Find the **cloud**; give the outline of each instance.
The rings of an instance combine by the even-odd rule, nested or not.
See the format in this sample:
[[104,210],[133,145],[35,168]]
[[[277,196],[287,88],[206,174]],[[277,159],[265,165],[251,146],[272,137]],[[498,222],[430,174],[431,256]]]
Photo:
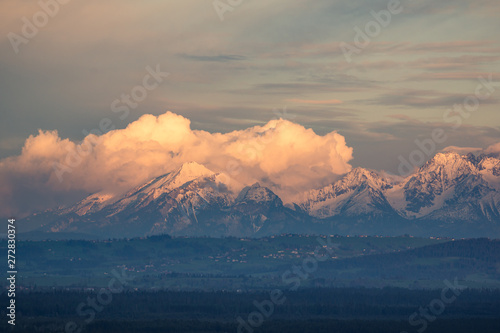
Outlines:
[[500,77],[500,73],[496,72],[495,73],[487,72],[437,72],[435,73],[424,73],[410,79],[413,80],[472,80],[477,81],[481,77],[483,78],[488,77],[491,75],[493,76],[493,80],[496,81],[496,78]]
[[340,104],[344,103],[342,101],[337,99],[325,100],[314,100],[296,99],[289,99],[290,102],[304,104]]
[[[11,198],[0,203],[0,215],[20,214],[57,204],[57,200],[66,196],[73,199],[86,193],[101,191],[119,194],[152,178],[174,170],[186,162],[195,161],[216,172],[224,172],[243,184],[251,184],[258,181],[270,187],[286,199],[304,190],[325,185],[351,169],[352,149],[347,146],[344,137],[334,131],[322,136],[302,126],[283,119],[272,120],[263,126],[256,126],[223,134],[190,129],[190,120],[170,112],[158,116],[144,115],[124,129],[110,131],[99,136],[90,133],[81,143],[60,138],[57,131],[40,131],[26,140],[21,155],[0,160],[0,179],[3,185],[1,190],[2,198]],[[34,196],[20,203],[27,192]]]
[[234,89],[228,90],[228,92],[240,94],[255,94],[260,96],[265,95],[279,95],[283,94],[297,96],[298,94],[315,93],[321,93],[358,92],[371,88],[377,88],[377,82],[372,80],[363,80],[354,76],[340,73],[330,70],[329,72],[322,68],[320,73],[315,74],[313,73],[297,78],[297,82],[271,83],[262,83],[256,84],[244,89]]
[[264,95],[279,95],[283,94],[288,95],[295,95],[300,93],[311,92],[336,92],[344,90],[346,88],[340,88],[338,89],[329,84],[323,83],[290,83],[287,82],[283,83],[262,83],[256,84],[248,88],[244,89],[233,89],[228,91],[230,92],[240,94],[253,94],[261,96]]
[[493,144],[488,147],[485,149],[485,153],[488,154],[495,155],[500,157],[500,141],[499,143]]
[[461,154],[466,154],[470,153],[481,154],[494,155],[492,156],[500,157],[500,142],[488,146],[486,149],[475,147],[464,147],[450,146],[445,148],[440,151],[443,152],[455,152]]
[[247,57],[239,55],[225,55],[223,54],[211,56],[200,55],[196,55],[182,54],[181,57],[189,60],[198,61],[219,62],[239,61],[247,59]]
[[483,65],[488,65],[497,62],[500,58],[498,55],[489,55],[485,56],[471,55],[464,55],[456,57],[433,57],[420,59],[409,62],[407,64],[412,67],[425,70],[434,71],[461,70],[473,70]]
[[492,15],[500,9],[498,2],[491,0],[481,0],[472,2],[465,0],[444,0],[437,3],[434,1],[428,1],[411,2],[407,4],[408,12],[414,15],[425,15],[438,14],[455,15],[461,12],[466,12],[483,16],[484,15]]
[[[476,126],[463,123],[458,131],[453,128],[453,124],[443,123],[442,121],[426,122],[421,121],[418,117],[405,115],[392,115],[385,121],[380,121],[376,123],[359,121],[355,122],[335,123],[335,128],[342,128],[341,133],[354,148],[354,158],[351,164],[355,167],[367,167],[377,170],[385,170],[391,173],[397,173],[398,156],[408,157],[410,153],[416,149],[420,149],[415,140],[422,142],[431,138],[434,130],[439,129],[444,130],[447,139],[444,143],[436,144],[432,151],[437,152],[448,146],[469,147],[487,147],[499,141],[500,129],[487,126]],[[329,121],[324,121],[326,127]],[[426,158],[432,158],[431,154]]]
[[465,155],[469,153],[477,153],[482,151],[483,150],[482,148],[472,147],[461,147],[453,146],[449,146],[441,150],[441,152],[454,152],[463,155]]
[[[450,107],[456,104],[461,104],[470,95],[464,94],[453,94],[431,90],[405,89],[395,89],[392,93],[380,95],[376,98],[362,101],[368,104],[378,105],[401,106],[413,108],[413,107],[424,108],[440,107],[441,106]],[[490,99],[482,101],[482,104],[494,104],[498,103],[498,99],[490,98]]]
[[373,45],[368,48],[375,52],[389,52],[403,54],[428,53],[430,52],[435,53],[451,53],[468,52],[476,54],[480,52],[495,54],[499,51],[498,42],[489,40],[452,40],[454,41],[430,42],[419,43],[407,42],[383,42],[373,43]]

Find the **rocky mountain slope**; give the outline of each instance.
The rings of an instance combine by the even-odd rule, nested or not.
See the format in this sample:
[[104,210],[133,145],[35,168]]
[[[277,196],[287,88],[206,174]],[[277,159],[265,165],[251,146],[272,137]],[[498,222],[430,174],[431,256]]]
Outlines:
[[94,193],[71,207],[34,215],[22,221],[27,230],[37,230],[43,232],[66,232],[81,233],[111,237],[130,237],[166,233],[174,235],[206,236],[257,236],[281,233],[322,233],[396,235],[407,233],[422,236],[445,236],[462,237],[479,236],[500,237],[500,160],[492,156],[461,155],[449,152],[437,154],[413,174],[404,179],[400,179],[362,168],[355,168],[332,184],[304,193],[296,203],[284,205],[283,201],[268,188],[257,184],[245,187],[224,173],[216,173],[197,163],[186,163],[177,170],[149,181],[118,197],[105,193]]

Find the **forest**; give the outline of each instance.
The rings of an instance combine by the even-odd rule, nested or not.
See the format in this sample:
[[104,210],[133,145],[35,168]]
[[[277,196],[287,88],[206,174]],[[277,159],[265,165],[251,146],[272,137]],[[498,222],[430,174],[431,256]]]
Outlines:
[[[483,238],[458,240],[445,238],[312,236],[286,234],[258,239],[246,238],[191,238],[163,236],[99,241],[70,240],[46,241],[18,241],[18,264],[15,332],[299,332],[500,332],[500,241]],[[12,330],[4,319],[0,324],[0,332]],[[0,304],[7,304],[8,297],[5,291],[0,296]],[[315,254],[319,248],[325,256],[320,262]],[[0,315],[6,319],[6,307],[1,307]]]
[[[15,332],[63,332],[67,323],[73,323],[84,332],[236,332],[239,325],[238,318],[248,319],[252,313],[261,313],[262,323],[256,327],[248,326],[258,332],[402,332],[415,332],[422,327],[425,316],[420,316],[410,324],[409,317],[441,297],[442,290],[412,290],[397,288],[316,288],[293,291],[283,290],[283,303],[274,305],[271,312],[255,304],[265,304],[270,292],[232,292],[216,291],[212,292],[162,291],[150,292],[129,290],[115,294],[107,304],[93,307],[89,305],[78,309],[80,303],[91,304],[88,300],[96,297],[97,291],[68,291],[56,290],[52,292],[23,292],[18,295],[18,324],[15,328]],[[438,315],[431,310],[429,319],[426,323],[426,332],[498,332],[500,328],[500,291],[465,289]],[[4,320],[0,325],[3,332],[9,330]],[[1,294],[0,300],[3,305],[6,301],[6,294]],[[1,317],[6,317],[3,308]]]

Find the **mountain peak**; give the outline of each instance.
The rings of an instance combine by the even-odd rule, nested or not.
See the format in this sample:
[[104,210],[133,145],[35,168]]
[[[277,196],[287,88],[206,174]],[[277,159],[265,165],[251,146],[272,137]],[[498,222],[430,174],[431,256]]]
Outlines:
[[353,178],[364,179],[373,177],[377,175],[376,173],[370,170],[360,167],[356,167],[346,174],[347,177]]
[[215,173],[204,166],[195,162],[189,162],[183,164],[180,168],[173,172],[172,177],[172,186],[177,187],[182,185],[190,181],[200,177],[208,177],[214,175]]
[[430,175],[437,174],[442,175],[439,177],[450,179],[456,178],[466,174],[475,173],[477,170],[476,161],[467,155],[461,155],[455,152],[441,152],[443,153],[438,153],[431,159],[421,167],[417,173],[411,176],[411,178],[419,177],[419,175],[426,175],[426,177]]
[[376,172],[365,168],[358,167],[353,169],[342,178],[339,183],[343,187],[354,187],[366,184],[374,188],[380,189],[385,188],[390,186],[390,182],[384,178]]
[[358,167],[341,176],[337,181],[320,189],[307,191],[300,196],[294,209],[285,208],[281,199],[264,184],[255,183],[245,187],[224,173],[215,173],[199,163],[193,162],[183,164],[174,171],[155,178],[118,197],[100,192],[86,198],[73,207],[44,216],[31,218],[30,225],[52,231],[77,230],[83,232],[124,236],[160,233],[169,233],[181,235],[254,235],[286,231],[302,232],[363,231],[368,230],[378,233],[382,230],[409,230],[428,235],[431,231],[439,234],[444,230],[453,230],[454,234],[469,234],[477,229],[479,234],[500,235],[500,159],[484,155],[466,155],[453,152],[446,152],[437,154],[416,172],[407,178],[395,179],[373,170]]
[[420,168],[417,172],[409,177],[403,186],[407,205],[405,209],[409,212],[414,213],[416,217],[427,215],[443,207],[448,202],[453,199],[459,184],[463,187],[468,182],[474,182],[474,177],[477,177],[479,172],[475,157],[468,155],[461,155],[455,152],[443,152],[437,154]]
[[203,165],[200,164],[196,162],[192,161],[193,162],[187,162],[181,165],[181,166],[178,170],[178,172],[186,174],[187,173],[194,175],[198,175],[203,176],[210,175],[214,174],[214,173]]
[[236,201],[240,202],[245,201],[264,202],[268,201],[272,201],[278,199],[281,201],[276,194],[266,187],[262,187],[259,183],[254,183],[253,185],[245,187],[240,193],[237,198]]
[[455,152],[451,151],[446,151],[448,152],[441,152],[436,154],[430,161],[431,162],[436,164],[445,165],[453,161],[465,160],[465,156],[463,156]]
[[80,216],[97,211],[109,203],[112,202],[115,196],[112,193],[98,192],[93,194],[92,194],[78,202],[74,206],[67,209],[64,209],[62,213],[68,213],[73,212]]

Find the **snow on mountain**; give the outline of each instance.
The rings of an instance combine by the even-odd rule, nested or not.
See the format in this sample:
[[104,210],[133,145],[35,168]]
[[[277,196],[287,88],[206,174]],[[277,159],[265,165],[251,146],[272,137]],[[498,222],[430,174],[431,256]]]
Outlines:
[[409,177],[404,183],[404,194],[407,204],[405,208],[407,216],[420,217],[428,214],[437,209],[441,208],[446,200],[450,199],[454,192],[454,187],[468,177],[477,175],[478,171],[470,157],[465,157],[453,152],[446,153],[438,153],[418,170],[415,174]]
[[167,184],[166,188],[171,189],[177,188],[187,183],[188,182],[201,177],[206,177],[214,175],[214,172],[206,168],[206,167],[195,162],[188,162],[190,163],[185,163],[176,171],[170,174],[166,177],[162,181],[160,186]]
[[[203,166],[195,162],[190,162],[184,164],[175,171],[155,178],[133,189],[121,196],[117,196],[112,194],[101,192],[95,193],[85,198],[72,207],[63,210],[60,214],[75,213],[81,216],[99,211],[112,205],[115,214],[125,209],[130,205],[134,205],[136,208],[155,200],[163,194],[168,193],[188,182],[201,177],[215,176],[215,173]],[[219,174],[218,178],[220,183],[221,178]]]
[[91,195],[74,206],[59,213],[63,217],[74,212],[82,218],[59,218],[56,223],[50,226],[50,230],[65,231],[79,231],[94,233],[96,227],[103,231],[122,235],[168,233],[174,234],[183,230],[196,234],[195,226],[200,228],[199,233],[205,232],[200,225],[207,220],[216,217],[222,217],[221,213],[233,204],[243,185],[239,183],[224,173],[216,173],[197,163],[192,162],[184,164],[178,169],[170,173],[155,178],[143,184],[116,198],[108,198],[99,193]]
[[488,183],[489,186],[496,189],[500,193],[500,159],[491,157],[485,157],[479,162],[478,166],[479,172],[482,176]]
[[[124,195],[107,209],[109,216],[111,216],[126,210],[136,210],[147,206],[151,203],[157,201],[162,202],[162,198],[185,185],[198,179],[212,178],[213,185],[221,186],[220,176],[203,166],[194,162],[184,164],[177,170],[167,174],[155,178],[143,185],[137,187]],[[176,193],[177,200],[180,201],[182,194]]]
[[256,183],[251,186],[245,187],[239,194],[236,201],[240,203],[250,203],[248,202],[256,203],[269,202],[276,201],[282,204],[281,199],[269,189],[265,187],[261,187],[259,183]]
[[26,219],[26,225],[43,231],[76,232],[123,237],[164,233],[175,235],[245,236],[265,235],[285,232],[308,233],[358,233],[391,234],[414,233],[418,235],[431,235],[442,234],[458,236],[473,234],[480,236],[500,235],[500,159],[491,156],[460,155],[454,152],[438,153],[413,174],[405,178],[392,178],[371,170],[356,168],[344,175],[335,182],[322,188],[305,192],[295,204],[284,206],[282,200],[268,188],[257,184],[245,187],[224,173],[216,173],[197,163],[186,163],[173,172],[157,177],[119,196],[103,193],[93,194],[69,208],[30,217]]
[[380,176],[376,172],[361,168],[355,168],[335,183],[318,190],[313,190],[305,193],[303,201],[298,205],[313,216],[320,218],[324,218],[342,214],[355,215],[360,214],[381,213],[386,209],[391,209],[382,192],[392,187],[391,181]]
[[424,165],[414,174],[398,182],[382,177],[376,172],[360,168],[356,168],[336,182],[321,189],[307,192],[304,196],[299,206],[313,216],[320,218],[340,217],[370,215],[391,217],[395,211],[400,216],[407,219],[426,219],[446,221],[457,220],[488,220],[500,222],[498,211],[500,207],[500,160],[494,157],[467,155],[460,155],[454,152],[447,152],[437,154]]
[[498,177],[493,175],[500,160],[483,156],[476,157],[472,154],[462,155],[452,152],[437,154],[417,171],[394,189],[394,193],[387,193],[391,203],[395,203],[395,193],[402,193],[405,197],[399,197],[398,204],[393,205],[400,214],[409,218],[421,218],[445,220],[477,220],[494,218],[495,213],[491,216],[490,211],[496,211],[498,206],[497,202],[500,195]]
[[98,192],[87,197],[68,209],[63,209],[59,214],[65,214],[73,212],[80,216],[91,213],[95,212],[101,209],[111,202],[113,201],[114,195],[109,193],[102,192]]

